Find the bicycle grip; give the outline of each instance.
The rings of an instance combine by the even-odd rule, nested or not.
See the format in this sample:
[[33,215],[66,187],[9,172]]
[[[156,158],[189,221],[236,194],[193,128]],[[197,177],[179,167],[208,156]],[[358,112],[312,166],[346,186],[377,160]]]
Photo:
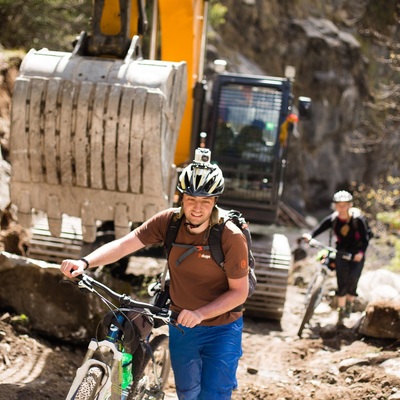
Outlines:
[[170,318],[175,321],[177,321],[179,315],[180,314],[174,311],[170,310],[169,313],[170,311]]

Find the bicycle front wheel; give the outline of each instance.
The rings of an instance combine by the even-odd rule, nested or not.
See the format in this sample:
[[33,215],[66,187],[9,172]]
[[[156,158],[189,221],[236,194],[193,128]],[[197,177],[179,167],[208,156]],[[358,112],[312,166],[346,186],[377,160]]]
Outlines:
[[102,377],[103,379],[104,372],[103,368],[99,367],[100,366],[92,365],[88,370],[86,374],[72,399],[75,400],[93,400],[96,396],[101,385]]
[[324,279],[323,275],[318,275],[314,281],[312,287],[308,290],[307,294],[306,303],[306,307],[305,312],[298,331],[298,336],[301,337],[305,325],[309,322],[313,315],[315,309],[319,303],[321,299],[322,295],[322,290]]
[[169,347],[169,337],[165,334],[160,334],[151,340],[144,356],[140,371],[136,374],[137,378],[132,387],[129,394],[128,400],[137,400],[155,398],[162,398],[160,397],[156,397],[163,393],[163,389],[167,381],[170,372],[171,366]]

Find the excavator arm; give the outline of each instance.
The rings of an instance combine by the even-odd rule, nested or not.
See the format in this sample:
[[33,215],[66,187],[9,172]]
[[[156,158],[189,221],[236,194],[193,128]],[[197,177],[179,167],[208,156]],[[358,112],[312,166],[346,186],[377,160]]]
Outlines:
[[133,37],[137,36],[142,37],[147,32],[148,24],[144,0],[129,1],[123,0],[116,1],[98,0],[94,0],[92,10],[92,31],[88,36],[86,32],[82,32],[78,45],[75,49],[76,54],[96,57],[109,56],[113,56],[117,58],[124,58],[128,52]]
[[82,220],[82,233],[84,242],[93,242],[96,237],[96,221],[114,221],[116,237],[129,232],[131,222],[142,222],[156,212],[172,204],[176,175],[174,166],[176,145],[180,131],[184,130],[179,148],[184,149],[178,160],[187,159],[189,155],[191,108],[190,100],[186,105],[195,78],[201,40],[193,40],[193,35],[200,35],[202,31],[204,1],[159,0],[162,58],[158,60],[144,60],[141,56],[141,41],[146,25],[143,1],[94,1],[92,33],[81,33],[72,53],[31,49],[24,59],[15,85],[11,121],[11,152],[12,156],[11,201],[18,206],[20,222],[27,227],[32,224],[32,210],[47,213],[49,229],[52,235],[60,236],[63,214],[78,217]]

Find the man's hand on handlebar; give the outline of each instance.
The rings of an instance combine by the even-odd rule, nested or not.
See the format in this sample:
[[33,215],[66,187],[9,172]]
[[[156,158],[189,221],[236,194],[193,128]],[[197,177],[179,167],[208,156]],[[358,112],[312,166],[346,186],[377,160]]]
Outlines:
[[200,312],[195,310],[194,311],[183,309],[180,313],[178,317],[177,322],[182,325],[189,328],[192,328],[196,326],[202,322],[203,318],[203,317]]
[[60,270],[66,277],[70,278],[74,278],[82,274],[85,270],[87,266],[85,262],[81,260],[75,260],[67,259],[61,262]]
[[301,238],[307,243],[309,243],[312,239],[311,235],[307,233],[303,233]]

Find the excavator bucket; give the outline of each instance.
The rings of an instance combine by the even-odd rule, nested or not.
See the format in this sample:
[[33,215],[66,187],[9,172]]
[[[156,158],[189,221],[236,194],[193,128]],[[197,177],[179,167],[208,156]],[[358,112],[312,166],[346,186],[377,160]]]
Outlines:
[[142,222],[155,213],[171,205],[176,181],[176,173],[173,163],[176,143],[187,94],[187,72],[185,62],[165,62],[134,59],[129,51],[125,59],[86,57],[73,53],[55,52],[44,49],[37,51],[33,49],[25,57],[15,84],[12,107],[10,144],[12,171],[10,186],[11,202],[17,205],[20,223],[25,226],[32,226],[32,210],[47,213],[49,230],[53,236],[60,236],[63,215],[80,218],[82,222],[82,234],[84,242],[93,242],[96,237],[96,221],[114,221],[116,238],[129,232],[131,222]]

